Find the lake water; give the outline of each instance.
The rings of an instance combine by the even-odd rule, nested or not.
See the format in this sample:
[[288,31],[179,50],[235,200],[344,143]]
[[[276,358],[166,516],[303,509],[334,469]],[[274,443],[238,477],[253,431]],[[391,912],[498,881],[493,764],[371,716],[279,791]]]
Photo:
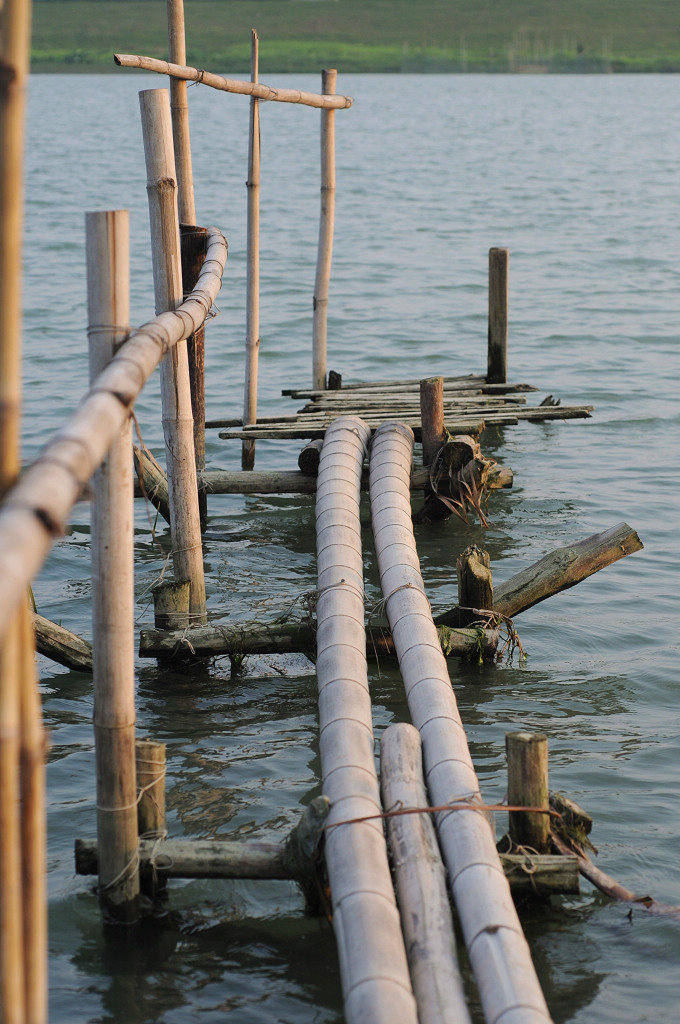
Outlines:
[[[455,556],[472,541],[488,547],[498,583],[556,547],[626,521],[640,533],[645,549],[517,619],[528,662],[475,667],[449,664],[485,798],[499,802],[505,793],[504,733],[519,728],[546,731],[550,740],[551,786],[573,797],[593,815],[599,866],[636,892],[680,904],[680,764],[678,756],[678,544],[680,249],[677,185],[680,77],[339,76],[338,89],[355,97],[354,108],[338,112],[336,233],[329,324],[329,365],[349,380],[484,372],[486,353],[486,271],[489,246],[508,246],[511,254],[509,373],[571,403],[596,405],[592,420],[526,425],[486,432],[483,449],[516,472],[514,489],[491,495],[489,530],[455,521],[416,531],[425,581],[435,611],[455,603]],[[92,880],[74,877],[73,839],[95,835],[91,678],[40,660],[49,752],[50,1018],[53,1022],[325,1022],[341,1021],[341,998],[332,928],[306,916],[294,886],[270,882],[172,882],[171,915],[133,937],[102,931]],[[124,207],[131,210],[133,324],[153,316],[145,182],[137,93],[163,81],[122,71],[112,76],[32,77],[28,129],[25,313],[26,386],[25,457],[29,458],[73,408],[86,386],[84,212]],[[168,823],[173,838],[284,836],[319,787],[314,669],[303,657],[247,660],[243,677],[231,681],[227,659],[189,676],[138,663],[138,730],[168,744]],[[582,894],[522,911],[528,939],[555,1022],[607,1023],[678,1020],[680,925],[611,902],[584,882]],[[279,104],[262,106],[262,218],[261,413],[288,411],[280,387],[311,380],[311,309],[318,217],[318,111]],[[213,497],[205,556],[211,613],[231,622],[272,618],[316,584],[312,497]],[[199,223],[219,225],[231,244],[217,318],[208,325],[208,417],[240,415],[243,379],[247,100],[198,87],[189,90]],[[34,588],[39,612],[90,636],[89,508],[81,504]],[[137,503],[136,540],[138,624],[151,622],[149,590],[163,568],[170,540]],[[408,715],[397,673],[385,665],[370,668],[376,732]],[[145,443],[162,453],[157,377],[137,404]],[[298,444],[260,442],[258,468],[295,468]],[[238,468],[241,447],[210,432],[207,449],[210,467]],[[378,596],[367,505],[364,541],[369,595]],[[318,81],[301,75],[293,84],[317,90]]]

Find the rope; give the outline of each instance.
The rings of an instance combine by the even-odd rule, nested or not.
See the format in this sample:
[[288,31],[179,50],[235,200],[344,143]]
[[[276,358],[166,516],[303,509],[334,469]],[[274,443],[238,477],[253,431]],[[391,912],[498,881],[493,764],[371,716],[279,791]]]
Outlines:
[[501,811],[538,813],[560,818],[561,814],[551,809],[529,806],[522,806],[502,804],[487,804],[463,800],[442,805],[407,808],[403,808],[349,819],[324,825],[319,831],[329,830],[343,825],[361,823],[366,821],[382,819],[414,814],[435,813],[464,810],[471,810],[485,812]]

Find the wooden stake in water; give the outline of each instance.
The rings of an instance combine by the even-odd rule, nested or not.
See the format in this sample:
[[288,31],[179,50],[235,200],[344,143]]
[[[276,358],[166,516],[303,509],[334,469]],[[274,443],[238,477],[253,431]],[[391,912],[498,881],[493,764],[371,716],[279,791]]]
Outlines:
[[[506,749],[508,768],[508,801],[509,805],[549,808],[548,755],[548,739],[544,734],[524,732],[506,733]],[[509,812],[509,836],[517,845],[529,847],[539,853],[550,853],[550,818],[548,814],[521,812]]]
[[488,360],[487,383],[507,383],[508,299],[508,272],[509,250],[504,248],[490,248],[489,253],[489,308],[488,331]]
[[[176,78],[170,77],[170,93],[174,148],[178,188],[178,216],[181,224],[194,225],[196,221],[187,96],[187,82]],[[168,44],[169,62],[181,65],[186,64],[185,28],[183,0],[167,0]]]
[[[193,431],[186,341],[179,341],[161,363],[161,392],[170,503],[174,577],[191,581],[190,613],[194,624],[206,620],[206,603]],[[165,90],[148,90],[140,93],[149,203],[156,306],[158,311],[173,310],[182,302],[180,244],[171,122],[168,95]]]
[[[321,116],[321,200],[318,251],[313,306],[313,388],[322,390],[326,388],[327,348],[327,317],[334,228],[335,200],[335,110],[323,109]],[[322,72],[322,93],[330,96],[336,93],[337,69],[327,69]]]
[[443,401],[443,377],[434,377],[420,381],[420,399],[423,455],[423,466],[430,466],[434,463],[435,457],[445,442],[446,436]]
[[[258,362],[260,341],[259,334],[259,212],[260,190],[260,141],[259,100],[251,96],[248,165],[247,246],[246,349],[243,425],[254,424],[257,419],[257,394]],[[253,469],[255,458],[255,441],[244,440],[242,446],[242,469],[249,470]],[[255,84],[258,80],[258,33],[253,29],[251,39],[251,79]]]
[[[135,759],[133,496],[131,418],[127,420],[95,475],[92,520],[92,541],[94,722],[97,787],[97,825],[99,849],[99,902],[104,918],[128,924],[138,918],[139,883]],[[127,210],[86,214],[90,380],[94,381],[112,358],[118,345],[127,337],[129,317],[129,218]]]

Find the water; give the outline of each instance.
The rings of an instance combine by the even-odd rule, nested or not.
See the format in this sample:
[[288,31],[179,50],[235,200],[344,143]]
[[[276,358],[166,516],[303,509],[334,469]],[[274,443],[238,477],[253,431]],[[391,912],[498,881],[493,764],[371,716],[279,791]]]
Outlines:
[[[329,328],[329,364],[350,380],[484,371],[487,249],[496,244],[511,249],[510,373],[570,402],[596,405],[593,420],[526,425],[487,433],[483,448],[515,471],[515,487],[492,496],[490,529],[452,522],[416,531],[425,580],[435,611],[455,603],[455,555],[471,541],[488,547],[498,582],[560,545],[626,521],[640,533],[645,549],[521,616],[517,623],[529,661],[478,668],[451,662],[451,674],[486,799],[501,800],[505,789],[504,733],[518,727],[545,731],[550,738],[551,783],[593,813],[600,866],[635,891],[680,904],[676,590],[678,569],[679,367],[676,166],[680,80],[676,77],[340,76],[339,87],[355,97],[354,109],[336,114],[338,178],[336,230]],[[217,1022],[336,1022],[342,1015],[333,934],[329,924],[305,918],[298,891],[285,883],[172,883],[172,916],[125,943],[102,930],[91,882],[73,874],[73,839],[95,836],[91,679],[40,660],[41,683],[48,730],[51,1021]],[[136,91],[159,86],[159,79],[122,72],[114,76],[44,76],[31,79],[27,170],[25,455],[30,457],[75,405],[87,379],[83,214],[87,209],[131,209],[133,323],[153,315],[145,183]],[[168,826],[173,837],[283,836],[318,788],[314,670],[303,658],[250,658],[242,678],[231,680],[226,660],[188,677],[138,663],[139,731],[168,743]],[[557,1022],[677,1021],[679,924],[613,904],[584,882],[582,894],[522,912],[547,1001]],[[318,216],[318,112],[272,104],[263,106],[261,412],[287,411],[280,388],[310,379],[311,306]],[[213,498],[206,556],[211,611],[231,621],[268,619],[315,585],[313,501],[294,496]],[[230,260],[208,343],[208,417],[239,415],[243,374],[247,100],[192,87],[190,101],[199,222],[219,225],[230,239]],[[81,504],[34,588],[39,611],[89,636],[89,509]],[[150,622],[149,590],[162,569],[170,543],[162,525],[152,537],[148,517],[138,502],[135,542],[139,625]],[[376,732],[408,715],[399,680],[386,665],[371,668]],[[156,380],[137,405],[140,430],[151,448],[162,451]],[[294,467],[297,444],[258,443],[259,468]],[[210,433],[207,454],[211,467],[237,468],[239,447]],[[367,508],[364,537],[369,594],[378,595]],[[296,85],[316,90],[315,79],[295,78]]]

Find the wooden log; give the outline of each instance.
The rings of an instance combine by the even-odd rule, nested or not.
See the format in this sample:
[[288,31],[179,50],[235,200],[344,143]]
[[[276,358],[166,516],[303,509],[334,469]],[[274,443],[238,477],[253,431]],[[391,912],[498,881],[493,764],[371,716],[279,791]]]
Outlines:
[[148,449],[133,445],[133,463],[141,495],[147,499],[157,510],[169,525],[171,519],[167,476],[152,454]]
[[[139,657],[185,658],[189,657],[238,656],[253,654],[296,653],[313,654],[317,625],[315,621],[301,620],[282,622],[277,620],[262,625],[224,626],[214,624],[178,630],[144,629],[140,631]],[[445,626],[441,636],[441,644],[447,656],[490,659],[494,656],[498,642],[498,631],[488,629],[454,629]],[[393,655],[395,651],[393,642],[388,630],[381,627],[373,627],[366,642],[366,655],[373,658]]]
[[321,451],[323,444],[323,439],[318,439],[312,441],[303,448],[298,457],[298,465],[301,472],[307,476],[317,477]]
[[[332,805],[326,829],[325,852],[344,999],[344,1015],[349,1023],[366,1021],[392,1023],[394,1019],[415,1024],[417,1017],[381,822],[375,820],[340,824],[361,816],[382,813],[375,766],[371,703],[367,675],[362,552],[359,508],[361,471],[370,432],[360,419],[345,417],[337,419],[327,433],[320,460],[316,504],[318,585],[317,675],[318,679],[322,789]],[[339,471],[349,483],[338,488]]]
[[489,301],[488,324],[488,361],[487,382],[504,384],[507,380],[508,301],[508,272],[509,250],[502,248],[490,248],[489,253]]
[[[161,365],[161,390],[173,547],[173,567],[176,578],[191,580],[190,612],[195,622],[206,621],[206,601],[195,458],[193,444],[193,426],[186,340],[176,344]],[[140,93],[150,219],[156,307],[160,310],[175,310],[182,301],[179,225],[177,213],[175,170],[168,93],[164,90],[148,90]]]
[[557,855],[505,854],[500,853],[500,860],[505,876],[509,883],[513,896],[539,895],[539,896],[580,894],[579,876],[579,860],[574,854],[570,857]]
[[438,453],[444,445],[446,438],[446,430],[444,422],[443,383],[443,377],[434,377],[420,381],[420,407],[422,439],[423,461],[423,466],[429,466],[433,464]]
[[[321,192],[319,234],[313,303],[313,359],[312,374],[313,388],[326,389],[327,351],[327,319],[334,227],[335,203],[335,110],[325,108],[321,114]],[[322,70],[322,94],[334,95],[336,91],[337,69]]]
[[[205,470],[205,328],[203,324],[187,338],[187,351],[193,424],[194,448],[198,481],[198,502],[201,527],[205,527],[207,520],[207,500],[205,490],[201,482],[201,475]],[[190,224],[180,222],[182,281],[183,293],[185,297],[190,294],[197,282],[206,253],[207,229]]]
[[[509,805],[549,808],[548,765],[548,739],[544,734],[523,732],[506,733],[506,751],[508,770],[508,801]],[[548,814],[512,811],[509,815],[509,835],[514,844],[531,849],[540,854],[550,852],[550,819]]]
[[469,803],[469,810],[440,812],[436,817],[439,838],[472,969],[475,975],[486,1019],[536,1024],[551,1020],[500,864],[490,824],[483,811],[474,807],[481,803],[479,786],[424,587],[413,536],[408,495],[413,442],[412,432],[399,423],[387,423],[377,432],[372,443],[370,464],[372,521],[381,584],[413,722],[421,734],[426,782],[432,805],[448,804],[453,794]]
[[[220,431],[218,436],[222,439],[306,439],[323,438],[329,426],[328,421],[313,423],[306,423],[303,417],[295,426],[286,425],[281,427],[261,426],[257,425],[252,427],[225,431]],[[481,434],[484,429],[485,421],[478,418],[461,418],[449,423],[449,429],[452,433],[461,434]],[[376,418],[375,422],[368,425],[375,429],[383,422],[384,418]],[[419,424],[412,428],[416,441],[420,436],[420,429]],[[518,422],[514,417],[506,417],[503,423],[510,424]]]
[[[259,100],[251,95],[250,106],[247,192],[246,287],[246,351],[243,420],[244,425],[255,424],[257,420],[258,365],[260,341],[259,332],[259,259],[260,139]],[[244,439],[242,445],[242,470],[252,470],[255,460],[255,441],[250,439]],[[258,33],[253,29],[251,35],[251,82],[258,83]]]
[[[387,818],[388,837],[409,967],[418,1009],[419,1024],[443,1024],[446,1020],[469,1024],[470,1018],[458,966],[455,935],[447,891],[445,871],[432,822],[426,813]],[[381,738],[381,788],[385,810],[427,806],[427,797],[422,776],[422,753],[419,733],[412,725],[402,723],[389,726]]]
[[494,609],[507,616],[513,617],[543,600],[575,585],[601,569],[626,556],[644,547],[635,531],[625,523],[620,523],[610,529],[591,536],[579,542],[559,548],[497,587],[494,596]]
[[[594,573],[633,552],[642,549],[643,545],[636,532],[624,522],[614,527],[576,543],[558,549],[496,587],[494,595],[494,610],[508,617],[514,617],[537,603],[575,585]],[[459,610],[455,608],[435,616],[435,624],[454,626],[459,622]]]
[[[94,495],[91,533],[92,571],[94,719],[97,805],[97,832],[102,854],[99,867],[99,902],[104,919],[128,924],[138,919],[139,878],[137,856],[138,845],[134,748],[135,718],[132,442],[132,424],[129,416],[94,478]],[[91,385],[108,364],[121,340],[128,336],[129,308],[129,218],[127,210],[86,214],[89,364]]]
[[0,509],[0,570],[4,584],[0,590],[0,636],[4,635],[14,611],[24,599],[28,583],[36,575],[55,539],[63,533],[71,510],[123,424],[129,417],[129,410],[147,379],[173,345],[202,323],[218,292],[227,255],[226,240],[214,227],[210,232],[208,256],[198,285],[189,299],[178,310],[162,314],[138,329],[120,349],[58,433],[45,445],[40,455],[7,496]]
[[154,607],[154,622],[157,630],[177,630],[181,632],[187,629],[191,621],[190,614],[190,600],[191,584],[189,580],[172,580],[163,580],[152,588]]
[[75,671],[92,672],[93,662],[92,645],[81,637],[65,628],[39,615],[35,614],[33,618],[36,648],[40,654]]
[[114,60],[117,65],[123,67],[132,67],[202,84],[220,91],[251,96],[262,100],[293,103],[324,109],[342,109],[352,107],[352,97],[335,95],[324,96],[295,89],[281,89],[258,83],[236,80],[195,68],[179,66],[163,60],[137,55],[114,54]]
[[460,617],[457,624],[462,627],[479,618],[478,609],[493,609],[493,585],[489,553],[472,544],[457,559],[458,600]]

